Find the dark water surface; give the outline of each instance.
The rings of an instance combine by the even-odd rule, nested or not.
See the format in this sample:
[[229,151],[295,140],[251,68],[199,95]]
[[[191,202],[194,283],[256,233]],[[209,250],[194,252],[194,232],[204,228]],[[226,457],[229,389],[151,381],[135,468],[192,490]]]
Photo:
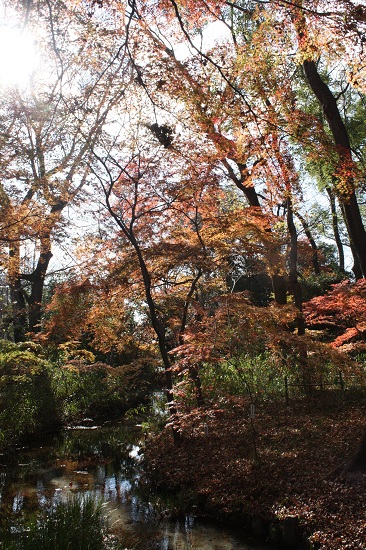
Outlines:
[[26,514],[66,499],[72,494],[90,496],[103,501],[103,509],[111,529],[118,534],[123,534],[127,548],[139,543],[141,548],[161,550],[250,550],[254,548],[264,550],[265,546],[250,546],[229,530],[218,526],[197,522],[192,515],[178,521],[171,518],[166,504],[153,495],[144,497],[139,484],[141,473],[141,428],[130,422],[94,426],[86,420],[82,425],[65,430],[57,436],[34,442],[34,446],[19,448],[8,455],[0,455],[0,519],[22,513]]

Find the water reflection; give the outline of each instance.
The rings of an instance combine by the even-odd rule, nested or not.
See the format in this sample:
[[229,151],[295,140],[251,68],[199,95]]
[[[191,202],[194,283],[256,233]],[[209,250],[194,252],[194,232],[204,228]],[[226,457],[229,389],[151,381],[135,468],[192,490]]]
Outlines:
[[197,523],[191,515],[180,521],[170,521],[169,514],[156,509],[151,503],[143,501],[139,495],[138,489],[141,472],[140,440],[141,432],[139,427],[125,423],[118,425],[106,425],[97,428],[86,423],[76,428],[65,430],[61,435],[52,438],[33,449],[27,448],[19,449],[10,456],[0,456],[0,518],[31,514],[40,508],[49,507],[67,498],[71,494],[90,496],[103,501],[103,509],[111,529],[115,533],[130,534],[144,549],[169,550],[203,549],[208,550],[247,550],[251,548],[228,531]]

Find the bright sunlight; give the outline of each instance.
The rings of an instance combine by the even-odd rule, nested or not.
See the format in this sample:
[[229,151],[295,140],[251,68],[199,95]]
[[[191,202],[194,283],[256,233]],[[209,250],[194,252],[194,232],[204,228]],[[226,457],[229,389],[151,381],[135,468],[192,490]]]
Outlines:
[[29,78],[39,62],[34,39],[26,30],[22,30],[18,28],[12,28],[2,27],[0,30],[0,87],[19,86],[23,86],[28,82]]

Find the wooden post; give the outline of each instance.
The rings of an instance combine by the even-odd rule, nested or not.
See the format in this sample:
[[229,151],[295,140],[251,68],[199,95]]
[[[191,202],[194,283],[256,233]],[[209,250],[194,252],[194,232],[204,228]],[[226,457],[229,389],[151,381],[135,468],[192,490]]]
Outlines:
[[342,373],[343,372],[339,371],[340,387],[341,385],[342,398],[344,398],[344,382],[343,378]]
[[286,406],[290,405],[289,404],[289,398],[288,383],[288,379],[286,375],[285,378],[285,392]]

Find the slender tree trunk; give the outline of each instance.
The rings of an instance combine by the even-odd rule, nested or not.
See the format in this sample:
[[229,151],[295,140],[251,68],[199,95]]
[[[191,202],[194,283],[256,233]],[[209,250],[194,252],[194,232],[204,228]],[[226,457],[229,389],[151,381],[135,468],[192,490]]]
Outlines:
[[325,187],[328,194],[331,206],[332,222],[333,231],[338,252],[339,264],[339,270],[343,273],[345,270],[345,261],[343,244],[341,239],[339,230],[338,217],[336,207],[336,202],[334,193],[330,187]]
[[15,342],[19,342],[24,341],[27,330],[28,323],[27,322],[27,314],[26,316],[27,307],[20,279],[14,280],[16,281],[11,281],[9,285],[10,289],[10,295],[12,306],[13,332]]
[[[158,344],[164,367],[165,379],[166,386],[165,390],[170,416],[174,422],[177,418],[177,411],[174,400],[173,388],[172,367],[169,356],[168,351],[165,326],[160,320],[157,313],[155,303],[151,291],[151,278],[140,247],[135,237],[131,231],[127,231],[124,225],[120,222],[118,217],[110,210],[114,218],[122,229],[134,248],[137,256],[144,284],[145,295],[148,306],[152,326],[158,338]],[[180,433],[173,424],[172,430],[174,443],[177,444],[181,441]]]
[[[295,305],[298,310],[297,321],[298,336],[302,337],[305,333],[305,320],[303,314],[302,293],[297,274],[297,266],[298,248],[297,233],[293,218],[292,200],[290,197],[287,202],[287,224],[291,241],[289,264],[289,278],[293,293]],[[307,351],[304,343],[300,348],[299,356],[299,360],[304,390],[308,396],[311,392],[311,376],[307,359]]]
[[303,216],[298,212],[297,211],[296,215],[302,224],[304,230],[309,242],[312,249],[312,261],[315,275],[319,275],[321,271],[319,261],[318,252],[318,248],[310,230],[310,228],[307,222]]
[[[179,332],[179,343],[181,346],[184,342],[184,334],[186,326],[189,306],[192,297],[196,289],[198,282],[202,275],[201,269],[199,269],[197,275],[193,280],[190,288],[187,294],[183,309],[181,324]],[[191,364],[189,368],[189,375],[194,384],[195,390],[195,394],[198,407],[202,407],[205,403],[202,391],[202,387],[201,380],[199,373],[199,366],[196,364]]]
[[292,203],[290,197],[287,202],[287,224],[291,241],[289,265],[289,281],[290,281],[294,297],[294,301],[299,313],[297,321],[299,337],[305,334],[305,323],[302,311],[302,291],[298,280],[297,273],[298,244],[297,237],[297,233],[293,218]]

